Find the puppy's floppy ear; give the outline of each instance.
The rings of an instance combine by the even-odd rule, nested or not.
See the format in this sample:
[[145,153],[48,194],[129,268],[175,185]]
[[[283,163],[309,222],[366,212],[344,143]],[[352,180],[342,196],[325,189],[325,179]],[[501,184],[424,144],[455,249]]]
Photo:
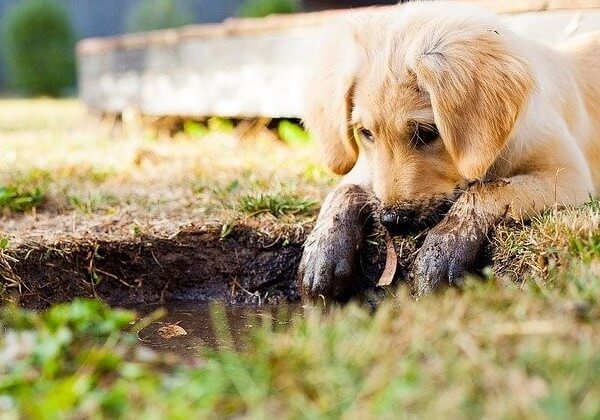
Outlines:
[[510,50],[508,40],[503,39],[498,31],[479,27],[475,32],[454,32],[433,40],[416,58],[414,68],[419,85],[429,93],[436,122],[445,145],[459,171],[466,179],[475,180],[483,177],[497,158],[509,136],[520,112],[524,106],[535,84],[529,64],[516,52]]
[[358,155],[358,147],[349,124],[352,110],[352,99],[358,62],[358,47],[353,36],[354,26],[351,22],[344,22],[336,25],[325,36],[326,42],[321,48],[320,53],[315,61],[313,70],[307,81],[307,94],[305,101],[304,121],[309,131],[315,136],[321,147],[326,163],[333,172],[342,175],[350,171],[356,162]]

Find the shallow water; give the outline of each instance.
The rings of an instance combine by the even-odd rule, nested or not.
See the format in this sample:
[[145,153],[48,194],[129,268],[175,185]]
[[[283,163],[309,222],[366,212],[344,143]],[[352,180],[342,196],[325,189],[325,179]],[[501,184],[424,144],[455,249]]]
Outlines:
[[176,301],[162,305],[147,308],[142,315],[147,316],[162,309],[166,310],[166,315],[157,320],[152,322],[138,333],[138,338],[145,346],[162,353],[171,352],[183,357],[189,358],[198,357],[201,347],[210,347],[218,349],[238,349],[242,347],[246,338],[255,330],[262,327],[266,323],[274,329],[284,329],[289,325],[294,314],[302,313],[300,305],[269,306],[229,305],[225,303],[212,304],[183,301]]

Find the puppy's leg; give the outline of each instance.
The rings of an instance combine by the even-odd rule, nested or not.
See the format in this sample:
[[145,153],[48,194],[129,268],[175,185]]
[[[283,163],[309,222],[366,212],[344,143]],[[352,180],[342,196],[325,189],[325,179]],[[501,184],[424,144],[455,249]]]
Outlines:
[[374,199],[369,187],[368,165],[359,157],[357,164],[336,189],[330,193],[323,204],[314,229],[306,240],[298,274],[299,286],[304,299],[315,299],[321,296],[340,301],[349,299],[357,287],[355,272],[358,252],[363,239],[368,222],[374,211]]
[[303,256],[300,264],[299,277],[301,292],[304,298],[314,299],[321,295],[336,300],[347,300],[356,288],[354,275],[358,252],[363,239],[365,226],[372,212],[370,193],[358,185],[346,184],[335,189],[326,199],[314,229],[305,242]]
[[581,174],[571,169],[563,172],[547,173],[515,176],[510,178],[472,185],[456,202],[442,222],[430,231],[417,255],[413,269],[416,295],[422,296],[436,289],[443,284],[455,284],[476,261],[489,232],[504,218],[510,218],[518,220],[527,219],[554,204],[563,205],[579,205],[587,199],[592,189],[588,174]]

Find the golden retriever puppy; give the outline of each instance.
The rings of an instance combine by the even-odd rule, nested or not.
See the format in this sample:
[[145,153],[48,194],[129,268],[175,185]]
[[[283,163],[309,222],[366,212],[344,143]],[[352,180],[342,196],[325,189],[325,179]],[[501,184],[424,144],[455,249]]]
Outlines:
[[417,294],[421,296],[444,284],[455,284],[474,263],[489,232],[504,218],[522,220],[554,205],[580,205],[600,188],[600,32],[573,39],[554,49],[519,36],[507,29],[496,15],[471,5],[423,1],[361,12],[335,27],[324,46],[311,76],[304,119],[307,126],[321,144],[327,164],[335,173],[345,175],[339,186],[326,199],[314,229],[306,243],[299,273],[300,287],[305,297],[323,296],[346,300],[355,287],[356,256],[363,238],[365,221],[372,216],[369,196],[374,193],[380,203],[379,220],[392,234],[405,233],[434,223],[414,261],[413,275]]

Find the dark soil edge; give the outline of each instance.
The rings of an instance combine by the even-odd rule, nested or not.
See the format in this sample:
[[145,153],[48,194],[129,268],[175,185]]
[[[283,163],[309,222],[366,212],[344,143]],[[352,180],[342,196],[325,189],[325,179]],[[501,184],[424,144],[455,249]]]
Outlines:
[[[134,237],[109,240],[105,239],[63,239],[47,244],[33,243],[0,252],[0,300],[11,300],[26,308],[41,309],[79,297],[102,299],[107,305],[133,308],[166,303],[177,300],[204,302],[219,300],[234,304],[276,304],[282,302],[298,302],[300,298],[296,278],[306,236],[311,226],[267,226],[241,223],[235,226],[225,238],[221,238],[222,226],[218,224],[185,229],[172,237]],[[358,282],[364,290],[356,290],[356,298],[368,304],[372,303],[372,291],[383,292],[374,287],[383,271],[386,255],[384,238],[375,233],[365,239],[357,268]],[[396,238],[395,243],[399,258],[395,282],[406,279],[417,248],[415,241]]]
[[4,298],[16,300],[21,306],[38,309],[79,297],[98,298],[110,305],[132,307],[181,299],[198,301],[223,300],[233,303],[276,303],[280,301],[294,302],[300,298],[294,277],[301,257],[304,233],[285,232],[274,239],[253,228],[244,225],[236,227],[226,238],[221,238],[221,227],[206,227],[184,231],[172,238],[145,237],[112,241],[102,240],[68,240],[46,245],[29,245],[6,251],[4,256],[10,267],[1,271],[5,291]]

